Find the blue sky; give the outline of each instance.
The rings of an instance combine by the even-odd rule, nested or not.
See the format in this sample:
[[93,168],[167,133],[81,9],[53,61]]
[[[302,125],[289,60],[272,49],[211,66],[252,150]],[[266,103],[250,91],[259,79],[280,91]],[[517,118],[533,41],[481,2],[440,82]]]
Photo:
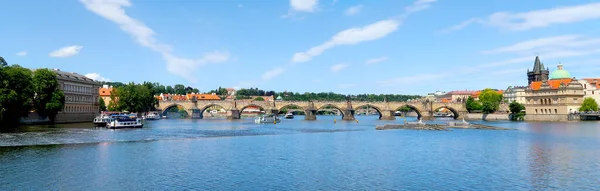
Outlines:
[[558,0],[535,1],[497,0],[484,1],[448,0],[382,0],[376,1],[324,0],[252,1],[116,0],[45,1],[23,0],[3,2],[0,32],[0,53],[9,63],[31,68],[55,68],[87,75],[96,79],[126,82],[156,81],[168,85],[180,83],[208,91],[217,87],[256,87],[267,90],[304,92],[377,93],[424,94],[438,90],[480,89],[489,87],[503,89],[510,85],[527,85],[526,70],[532,67],[536,54],[553,71],[560,61],[573,77],[600,77],[600,2],[585,0],[562,1]]

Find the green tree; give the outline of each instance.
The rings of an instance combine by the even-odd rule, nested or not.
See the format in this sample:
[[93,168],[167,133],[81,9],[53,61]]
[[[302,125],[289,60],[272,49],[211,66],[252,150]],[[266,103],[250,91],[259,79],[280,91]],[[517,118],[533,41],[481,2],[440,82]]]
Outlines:
[[0,70],[0,91],[0,121],[3,127],[8,126],[18,126],[19,118],[27,116],[32,108],[34,94],[34,90],[32,76],[33,75],[31,70],[16,65],[5,67],[4,65]]
[[521,104],[516,102],[517,101],[514,101],[509,104],[509,106],[510,112],[514,114],[520,113],[523,110],[525,110],[525,106]]
[[52,123],[56,116],[64,107],[65,101],[63,92],[59,88],[59,86],[56,74],[48,69],[38,69],[33,72],[33,84],[35,95],[33,100],[34,102],[34,107],[36,111],[40,116],[48,117]]
[[99,98],[98,103],[99,101],[99,110],[102,111],[107,111],[107,107],[104,100],[105,99]]
[[264,101],[266,100],[262,97],[257,97],[253,100],[256,101]]
[[185,87],[184,85],[180,84],[176,84],[174,87],[174,93],[177,94],[182,94],[180,95],[186,94]]
[[580,108],[579,107],[579,111],[598,111],[598,105],[595,99],[594,99],[590,97],[584,99],[582,104]]
[[477,111],[481,110],[482,108],[482,106],[480,102],[476,101],[473,97],[469,96],[466,101],[466,108],[468,112]]
[[500,93],[495,90],[494,90],[487,88],[482,91],[479,96],[479,101],[481,102],[482,106],[481,110],[485,113],[492,113],[498,110],[503,97]]
[[525,112],[522,111],[525,110],[525,106],[521,104],[514,101],[510,103],[509,108],[511,113],[510,118],[511,120],[515,120],[520,121],[524,120]]
[[8,64],[3,57],[0,56],[0,67],[4,67],[9,65]]
[[146,85],[140,84],[129,83],[129,84],[116,90],[116,97],[118,97],[118,101],[117,104],[119,109],[124,110],[131,112],[147,112],[153,110],[156,104],[157,106],[158,101],[151,92],[151,88],[150,90]]
[[174,94],[175,92],[172,86],[167,86],[165,92],[166,90],[166,93],[170,94]]
[[407,113],[413,110],[412,108],[407,105],[405,105],[403,106],[398,109],[398,111],[402,112],[402,116],[406,116],[406,112]]
[[110,98],[111,98],[109,102],[107,107],[108,111],[121,111],[121,108],[119,108],[118,100],[117,95],[117,88],[113,88],[111,92]]

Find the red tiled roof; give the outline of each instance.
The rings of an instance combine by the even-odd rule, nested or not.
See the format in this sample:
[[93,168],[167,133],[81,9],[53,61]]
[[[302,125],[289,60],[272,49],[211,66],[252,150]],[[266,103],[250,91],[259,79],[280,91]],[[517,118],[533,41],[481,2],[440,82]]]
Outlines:
[[[565,85],[571,82],[573,80],[570,78],[565,78],[567,79],[562,79],[548,80],[547,82],[551,89],[558,89],[560,86],[560,84],[565,84]],[[534,90],[539,90],[541,87],[543,82],[537,81],[539,82],[532,82],[530,85],[531,89]]]
[[99,88],[99,95],[103,97],[108,96],[112,95],[111,94],[112,88]]
[[592,85],[595,85],[597,89],[600,89],[600,78],[582,78]]

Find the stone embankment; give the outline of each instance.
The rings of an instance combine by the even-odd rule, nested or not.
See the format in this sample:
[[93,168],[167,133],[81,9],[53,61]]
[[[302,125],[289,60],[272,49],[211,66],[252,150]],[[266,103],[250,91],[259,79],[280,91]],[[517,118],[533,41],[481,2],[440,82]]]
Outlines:
[[424,124],[389,124],[378,126],[377,125],[376,130],[402,129],[421,130],[427,130],[448,131],[453,128],[456,129],[474,129],[497,130],[514,130],[512,129],[492,126],[479,124],[470,124],[463,126],[453,126],[445,124],[426,124],[422,123]]

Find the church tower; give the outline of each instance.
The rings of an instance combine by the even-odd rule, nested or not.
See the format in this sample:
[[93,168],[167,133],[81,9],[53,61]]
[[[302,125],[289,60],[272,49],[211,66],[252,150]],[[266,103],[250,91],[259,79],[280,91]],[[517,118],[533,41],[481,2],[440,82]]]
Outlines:
[[547,81],[549,78],[549,71],[548,69],[544,67],[544,64],[540,62],[540,60],[538,56],[536,56],[534,64],[533,71],[530,71],[529,68],[527,72],[528,80],[528,84],[531,84],[531,82],[543,81]]

